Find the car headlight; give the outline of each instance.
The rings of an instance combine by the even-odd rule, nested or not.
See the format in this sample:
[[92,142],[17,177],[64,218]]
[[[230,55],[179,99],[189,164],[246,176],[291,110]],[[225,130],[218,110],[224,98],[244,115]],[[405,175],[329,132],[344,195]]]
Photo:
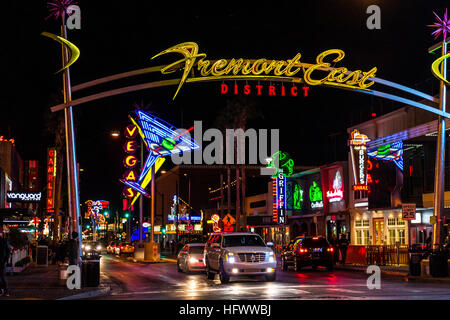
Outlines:
[[231,252],[229,253],[227,253],[227,262],[230,263],[235,263],[236,261],[233,253]]
[[273,252],[270,252],[269,255],[269,262],[274,262],[275,261],[275,257]]
[[86,244],[85,249],[86,251],[90,251],[91,250],[91,246],[87,245]]
[[96,248],[97,251],[100,251],[102,249],[101,245],[98,245]]
[[198,260],[192,257],[190,259],[189,257],[189,262],[192,263],[197,263],[198,261]]

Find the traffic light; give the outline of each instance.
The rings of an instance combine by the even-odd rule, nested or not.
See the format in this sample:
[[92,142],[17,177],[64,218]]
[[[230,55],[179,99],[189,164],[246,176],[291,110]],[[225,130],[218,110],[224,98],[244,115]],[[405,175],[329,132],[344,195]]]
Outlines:
[[166,228],[166,227],[167,226],[163,225],[161,227],[161,232],[162,234],[166,234],[166,230],[167,232]]
[[130,216],[130,215],[127,211],[124,215],[124,217],[128,219]]
[[105,218],[109,218],[109,212],[108,211],[104,211],[104,214]]

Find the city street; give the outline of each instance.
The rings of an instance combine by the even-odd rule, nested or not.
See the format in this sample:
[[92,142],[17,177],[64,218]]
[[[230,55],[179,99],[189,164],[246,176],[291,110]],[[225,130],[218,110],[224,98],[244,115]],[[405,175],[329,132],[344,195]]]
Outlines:
[[361,272],[341,271],[328,272],[321,269],[314,271],[307,267],[301,274],[293,271],[283,272],[277,269],[277,282],[264,282],[262,278],[250,278],[234,279],[227,285],[221,285],[217,275],[214,281],[207,280],[203,273],[190,274],[178,273],[175,263],[139,264],[109,255],[104,255],[102,259],[101,271],[118,285],[112,291],[110,296],[103,297],[100,299],[137,300],[147,299],[228,300],[257,299],[330,299],[334,300],[371,299],[393,300],[398,299],[450,299],[450,292],[446,284],[407,283],[400,278],[382,276],[381,290],[369,290],[366,286],[367,275]]

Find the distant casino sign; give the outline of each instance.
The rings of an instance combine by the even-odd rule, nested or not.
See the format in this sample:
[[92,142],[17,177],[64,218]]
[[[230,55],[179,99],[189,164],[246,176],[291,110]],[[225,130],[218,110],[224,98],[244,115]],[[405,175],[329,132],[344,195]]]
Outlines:
[[39,202],[41,201],[42,193],[40,192],[7,192],[7,202],[12,203],[17,202],[24,203]]

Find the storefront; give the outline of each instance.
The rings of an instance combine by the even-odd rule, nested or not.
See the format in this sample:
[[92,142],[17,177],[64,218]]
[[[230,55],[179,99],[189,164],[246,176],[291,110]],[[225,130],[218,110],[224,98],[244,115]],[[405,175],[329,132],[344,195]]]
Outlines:
[[289,243],[290,239],[290,235],[289,226],[285,225],[279,225],[273,222],[273,216],[267,216],[255,215],[247,217],[247,223],[250,232],[254,232],[260,235],[266,243],[272,242],[276,251],[281,251],[282,248]]
[[324,235],[325,231],[324,196],[323,198],[321,171],[320,168],[317,168],[295,174],[287,179],[286,188],[286,207],[288,215],[288,222],[291,233],[291,239],[301,235],[307,236]]
[[352,231],[351,244],[358,245],[394,245],[399,244],[403,246],[409,244],[408,227],[408,222],[402,219],[402,209],[389,209],[387,210],[369,210],[360,212],[356,210],[351,216],[351,221]]
[[349,212],[347,209],[348,197],[348,193],[347,189],[348,183],[347,162],[338,162],[321,168],[322,183],[324,191],[324,212],[326,213],[325,218],[325,234],[327,238],[331,243],[336,243],[344,234],[347,238],[351,237],[349,230],[350,230],[350,223]]

